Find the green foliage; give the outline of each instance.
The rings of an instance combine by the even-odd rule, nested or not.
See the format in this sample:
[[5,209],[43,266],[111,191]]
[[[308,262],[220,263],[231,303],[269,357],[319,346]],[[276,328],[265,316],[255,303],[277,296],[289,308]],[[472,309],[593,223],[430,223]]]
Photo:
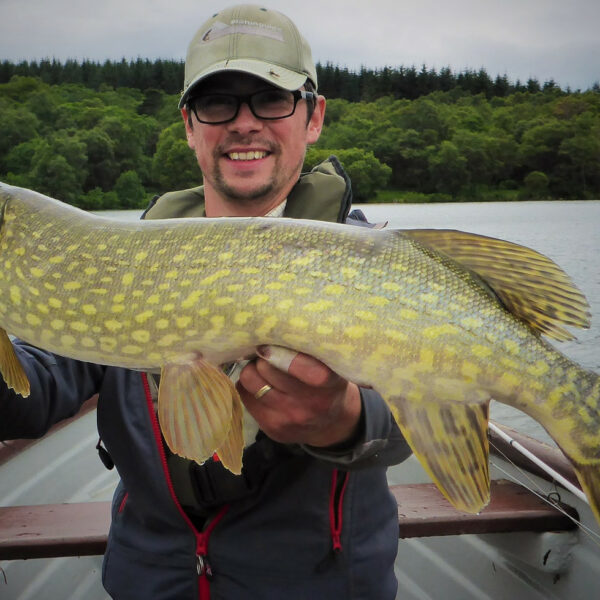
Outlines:
[[378,161],[372,152],[355,148],[334,150],[310,148],[307,152],[304,164],[304,170],[307,171],[333,154],[339,159],[350,178],[352,186],[354,201],[359,202],[366,202],[373,201],[378,189],[385,188],[391,173],[390,167]]
[[[328,98],[325,126],[318,144],[308,150],[305,168],[334,153],[339,157],[351,177],[356,201],[410,201],[489,200],[539,198],[600,198],[600,89],[597,84],[585,92],[564,92],[552,81],[541,84],[532,78],[524,84],[510,82],[506,76],[491,78],[484,70],[453,73],[450,69],[406,68],[362,69],[358,74],[329,64],[318,66],[320,89]],[[149,195],[200,185],[202,177],[193,153],[188,147],[177,103],[183,77],[182,62],[139,60],[100,63],[49,60],[16,64],[0,61],[0,180],[33,188],[87,209],[118,208],[143,205]]]

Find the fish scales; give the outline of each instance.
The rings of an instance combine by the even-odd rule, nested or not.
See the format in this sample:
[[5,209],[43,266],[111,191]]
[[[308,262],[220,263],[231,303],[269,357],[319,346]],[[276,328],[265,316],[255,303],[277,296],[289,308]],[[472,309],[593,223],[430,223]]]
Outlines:
[[[554,296],[551,283],[565,275],[548,259],[514,244],[493,239],[486,262],[486,238],[456,232],[382,231],[310,221],[260,218],[180,219],[131,223],[96,217],[29,191],[0,185],[0,324],[4,330],[48,350],[83,360],[145,370],[161,369],[165,384],[159,392],[159,412],[166,439],[175,452],[202,462],[216,450],[228,456],[239,456],[239,399],[216,365],[254,355],[258,344],[276,345],[311,354],[351,381],[373,387],[384,396],[409,443],[443,493],[460,509],[477,513],[487,501],[489,483],[486,427],[491,397],[525,411],[540,422],[572,461],[597,517],[600,497],[600,382],[597,374],[579,368],[540,336],[541,331],[562,335],[553,319],[530,307],[509,280],[524,278],[524,289],[544,290],[539,302],[561,322],[588,322],[586,299],[564,278]],[[495,258],[504,251],[509,276],[496,272]],[[187,394],[194,405],[183,404],[179,397]],[[453,257],[454,244],[460,248],[460,261]],[[239,457],[230,462],[239,471]],[[192,414],[197,431],[188,422]]]

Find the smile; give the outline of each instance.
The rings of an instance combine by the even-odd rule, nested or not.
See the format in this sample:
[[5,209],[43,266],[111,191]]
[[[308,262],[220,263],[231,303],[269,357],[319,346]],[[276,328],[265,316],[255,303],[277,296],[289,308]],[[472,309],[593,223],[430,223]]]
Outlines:
[[261,159],[266,157],[268,153],[265,151],[250,151],[246,152],[232,152],[227,154],[228,158],[232,160],[256,160]]

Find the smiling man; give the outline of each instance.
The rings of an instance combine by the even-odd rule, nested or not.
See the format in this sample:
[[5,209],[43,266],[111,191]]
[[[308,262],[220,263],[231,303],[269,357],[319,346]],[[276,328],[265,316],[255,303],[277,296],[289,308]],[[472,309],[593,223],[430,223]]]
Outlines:
[[[26,402],[0,382],[0,439],[41,436],[52,424],[75,413],[84,401],[98,392],[98,429],[121,478],[113,500],[113,518],[103,569],[103,582],[110,595],[118,600],[267,599],[394,599],[397,586],[393,569],[398,540],[397,506],[387,487],[386,467],[404,460],[410,452],[380,395],[347,381],[310,356],[293,354],[283,363],[262,347],[256,360],[226,367],[236,382],[246,409],[258,424],[244,451],[242,475],[234,476],[215,457],[201,465],[172,455],[161,437],[155,410],[157,382],[152,374],[64,359],[17,341],[14,346],[32,387]],[[273,10],[244,5],[220,11],[201,27],[188,48],[184,89],[180,106],[190,148],[194,151],[204,177],[204,186],[165,194],[149,207],[145,219],[197,217],[263,216],[317,219],[365,225],[364,220],[350,217],[351,185],[338,161],[333,157],[304,175],[301,170],[307,145],[318,141],[323,122],[326,100],[317,93],[317,76],[308,45],[289,18]]]

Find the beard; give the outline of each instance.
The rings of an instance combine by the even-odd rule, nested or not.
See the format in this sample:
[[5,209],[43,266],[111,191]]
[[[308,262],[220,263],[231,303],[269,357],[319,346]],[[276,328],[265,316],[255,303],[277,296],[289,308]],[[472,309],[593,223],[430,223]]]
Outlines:
[[268,177],[250,188],[242,186],[237,186],[225,177],[220,166],[220,161],[225,153],[225,149],[231,146],[232,141],[215,148],[213,155],[213,167],[209,177],[204,173],[205,179],[209,179],[212,187],[224,200],[240,205],[251,205],[272,199],[284,192],[283,199],[287,193],[287,189],[290,185],[290,177],[296,178],[301,169],[304,156],[289,173],[284,172],[279,163],[280,149],[278,145],[254,139],[237,138],[235,142],[241,146],[248,145],[252,142],[268,150],[270,156],[275,158],[275,163]]

